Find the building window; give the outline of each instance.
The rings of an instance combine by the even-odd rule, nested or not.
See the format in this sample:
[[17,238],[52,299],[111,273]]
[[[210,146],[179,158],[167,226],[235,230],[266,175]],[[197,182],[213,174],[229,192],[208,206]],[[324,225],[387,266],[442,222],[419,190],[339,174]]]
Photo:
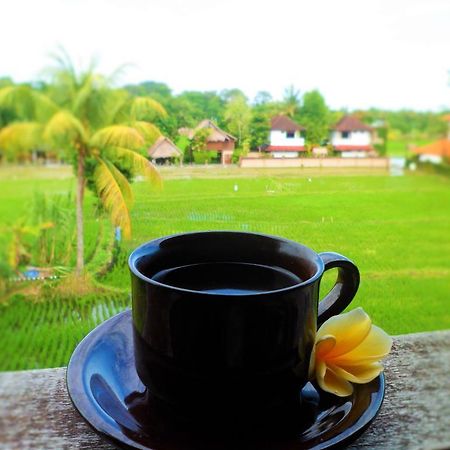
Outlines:
[[287,131],[286,133],[286,137],[289,138],[294,138],[295,136],[295,132],[293,131]]
[[350,132],[348,131],[343,131],[342,134],[342,138],[346,139],[350,137]]

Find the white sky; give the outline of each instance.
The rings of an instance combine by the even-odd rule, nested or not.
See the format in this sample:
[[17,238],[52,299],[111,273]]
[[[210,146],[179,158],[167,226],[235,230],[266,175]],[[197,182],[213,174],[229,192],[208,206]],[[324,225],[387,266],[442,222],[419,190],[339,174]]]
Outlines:
[[0,76],[10,76],[16,81],[25,81],[38,77],[42,69],[50,63],[49,55],[61,44],[80,65],[87,64],[94,56],[100,60],[99,69],[107,75],[123,63],[133,64],[122,78],[122,83],[152,80],[165,82],[177,93],[186,90],[221,90],[225,88],[241,88],[251,99],[258,90],[267,90],[276,98],[281,98],[285,87],[291,84],[302,91],[319,88],[332,108],[366,108],[371,106],[394,109],[405,108],[441,110],[450,107],[449,71],[450,67],[450,0],[203,0],[0,0],[1,21],[0,30]]

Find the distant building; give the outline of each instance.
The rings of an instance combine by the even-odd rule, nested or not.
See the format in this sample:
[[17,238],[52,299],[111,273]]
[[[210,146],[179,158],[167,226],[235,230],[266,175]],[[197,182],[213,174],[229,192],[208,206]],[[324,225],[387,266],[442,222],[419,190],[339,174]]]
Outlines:
[[332,129],[330,143],[335,151],[340,153],[342,157],[363,157],[371,155],[375,153],[372,143],[373,138],[372,133],[372,128],[353,116],[347,115],[342,118]]
[[305,128],[291,120],[289,117],[283,115],[279,115],[271,118],[270,143],[265,149],[265,151],[270,152],[274,158],[294,158],[298,157],[299,152],[305,152],[305,141],[304,134]]
[[450,139],[442,139],[436,142],[420,147],[416,148],[411,151],[416,154],[417,154],[420,162],[430,162],[435,164],[439,164],[446,160],[450,160]]
[[235,147],[236,138],[230,134],[221,129],[210,120],[206,119],[199,123],[195,129],[183,128],[178,129],[179,133],[192,139],[197,131],[204,129],[208,129],[210,133],[208,134],[205,151],[215,151],[220,154],[221,164],[227,164],[231,163],[233,151],[234,151]]
[[443,121],[447,122],[448,128],[447,135],[447,139],[442,139],[424,146],[413,148],[412,152],[418,155],[419,162],[430,162],[435,164],[439,164],[445,161],[450,161],[450,114],[447,114],[441,117]]
[[158,163],[165,163],[170,160],[179,159],[182,157],[182,153],[180,149],[168,138],[161,135],[154,144],[150,147],[148,151],[148,155],[150,158]]

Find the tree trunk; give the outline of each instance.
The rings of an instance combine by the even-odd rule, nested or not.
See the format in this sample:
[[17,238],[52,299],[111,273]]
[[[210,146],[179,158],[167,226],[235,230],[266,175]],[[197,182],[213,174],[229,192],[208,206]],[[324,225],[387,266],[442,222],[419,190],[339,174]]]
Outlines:
[[85,183],[85,159],[84,152],[80,151],[78,155],[77,180],[76,199],[76,223],[77,245],[77,250],[76,271],[77,275],[82,275],[84,268],[84,231],[83,210],[83,206]]

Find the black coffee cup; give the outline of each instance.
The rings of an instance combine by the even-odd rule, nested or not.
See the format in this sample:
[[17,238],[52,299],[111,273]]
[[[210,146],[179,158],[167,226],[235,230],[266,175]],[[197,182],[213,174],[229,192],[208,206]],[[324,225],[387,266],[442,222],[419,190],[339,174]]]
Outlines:
[[[341,312],[353,298],[359,286],[359,272],[356,266],[345,257],[335,253],[316,253],[304,245],[282,238],[261,234],[227,231],[212,231],[181,234],[156,239],[137,248],[129,258],[132,281],[132,306],[136,369],[141,380],[158,399],[173,408],[187,413],[234,410],[238,414],[275,410],[290,401],[297,402],[301,388],[308,382],[308,367],[317,327],[328,318]],[[319,285],[324,271],[336,267],[338,271],[337,281],[328,295],[319,303]]]

